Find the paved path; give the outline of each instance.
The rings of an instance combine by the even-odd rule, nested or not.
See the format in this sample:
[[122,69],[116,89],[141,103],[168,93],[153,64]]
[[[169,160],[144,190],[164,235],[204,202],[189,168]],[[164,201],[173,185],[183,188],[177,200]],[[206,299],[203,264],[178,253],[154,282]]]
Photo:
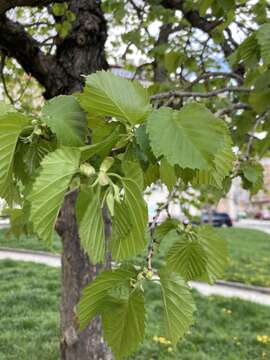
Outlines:
[[15,249],[17,250],[5,249],[1,248],[0,251],[0,260],[9,259],[17,261],[22,261],[39,263],[53,267],[60,267],[61,265],[61,260],[59,255],[55,255],[43,252],[33,252],[25,250]]
[[[238,288],[231,286],[227,284],[216,284],[212,286],[204,283],[192,282],[191,286],[203,295],[207,296],[214,295],[219,295],[225,297],[235,297],[260,304],[266,305],[270,306],[270,294],[259,292],[254,289]],[[61,263],[60,256],[47,253],[43,252],[34,252],[23,250],[0,249],[0,260],[9,259],[19,261],[27,261],[39,263],[54,267],[60,267]]]
[[9,227],[9,219],[6,219],[0,218],[0,229],[10,228]]
[[253,219],[242,219],[234,224],[236,227],[253,229],[260,230],[270,234],[270,221],[257,220]]

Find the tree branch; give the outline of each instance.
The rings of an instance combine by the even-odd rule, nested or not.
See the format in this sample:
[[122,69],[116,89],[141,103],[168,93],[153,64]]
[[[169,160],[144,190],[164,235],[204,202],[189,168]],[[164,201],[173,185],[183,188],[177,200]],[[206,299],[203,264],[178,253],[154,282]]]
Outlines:
[[[154,79],[155,82],[161,82],[159,83],[165,82],[168,78],[168,74],[164,66],[160,60],[156,55],[153,63]],[[163,45],[167,43],[170,35],[172,32],[172,24],[168,24],[164,23],[160,28],[158,38],[155,44],[155,48]]]
[[198,83],[202,80],[208,80],[208,79],[220,77],[226,79],[233,79],[237,80],[238,84],[242,84],[243,79],[240,75],[230,72],[212,71],[214,72],[205,72],[200,75],[189,84],[185,90],[188,90],[192,88],[192,86],[193,86]]
[[[46,55],[40,48],[40,43],[33,38],[24,28],[20,23],[11,20],[4,16],[0,16],[0,50],[4,52],[8,56],[17,60],[26,72],[36,78],[39,83],[47,89],[56,89],[57,78],[55,77],[56,71],[63,75],[63,71],[59,66],[56,59],[50,55]],[[44,96],[49,97],[54,96],[54,93],[47,96],[45,92]]]
[[255,138],[256,140],[255,134],[259,126],[262,122],[267,117],[268,113],[266,110],[265,112],[258,116],[253,127],[252,131],[249,134],[248,132],[249,138],[249,140],[247,144],[246,150],[243,156],[243,160],[245,161],[245,160],[249,159],[249,157],[251,152],[254,139]]
[[220,20],[209,21],[205,18],[200,16],[199,11],[197,10],[186,10],[184,4],[185,6],[185,1],[181,0],[162,0],[161,3],[164,7],[170,9],[179,10],[182,12],[184,16],[189,22],[193,27],[200,29],[205,32],[209,33],[216,27],[222,23],[222,21]]
[[1,79],[3,86],[4,91],[11,104],[14,105],[15,102],[12,97],[9,93],[6,83],[4,74],[5,60],[6,55],[2,53],[1,56],[1,63],[0,67]]
[[218,110],[215,115],[218,117],[229,114],[235,111],[240,110],[246,110],[251,109],[251,106],[247,104],[243,103],[235,103],[225,108]]
[[13,8],[18,7],[28,6],[31,7],[38,7],[42,6],[47,5],[54,2],[54,3],[59,2],[64,2],[64,0],[0,0],[0,15],[2,15],[7,11]]
[[161,93],[151,96],[151,101],[166,99],[174,97],[175,98],[179,97],[181,98],[188,97],[199,98],[197,97],[204,98],[209,98],[214,97],[220,95],[218,94],[237,92],[248,93],[252,91],[252,90],[248,88],[236,87],[227,87],[207,92],[194,92],[190,91],[172,90],[168,92]]
[[[212,37],[212,30],[216,28],[219,25],[223,23],[223,20],[214,20],[210,21],[205,17],[200,16],[199,11],[192,9],[186,9],[184,0],[161,0],[161,4],[166,8],[177,10],[181,11],[185,19],[195,28],[199,29],[208,34]],[[226,57],[232,54],[236,47],[236,44],[230,36],[230,32],[227,27],[227,33],[230,38],[231,42],[233,46],[231,46],[225,38],[220,45]],[[242,66],[239,66],[237,70],[241,76],[243,72]]]

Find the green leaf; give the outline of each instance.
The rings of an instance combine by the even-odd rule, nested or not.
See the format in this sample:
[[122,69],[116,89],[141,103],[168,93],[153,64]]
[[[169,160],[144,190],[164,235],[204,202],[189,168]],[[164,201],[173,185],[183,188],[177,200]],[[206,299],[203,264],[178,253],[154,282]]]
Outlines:
[[232,140],[230,136],[226,134],[224,137],[224,142],[222,147],[221,145],[215,156],[214,163],[215,171],[212,172],[214,178],[216,182],[219,187],[222,187],[222,181],[223,181],[225,177],[229,175],[233,167],[234,155],[232,149]]
[[160,179],[159,167],[158,164],[152,164],[150,163],[147,168],[144,172],[144,188],[147,188],[145,187],[150,186],[158,180]]
[[214,0],[202,0],[200,3],[199,12],[201,16],[204,16],[205,15],[207,10],[209,9],[207,8],[210,8]]
[[10,220],[10,228],[8,231],[8,235],[14,235],[17,239],[21,238],[19,237],[26,232],[27,223],[27,219],[23,210],[24,209],[16,208],[9,208],[4,210],[4,214],[8,215]]
[[163,268],[159,273],[163,304],[164,308],[165,332],[166,337],[174,344],[186,333],[193,322],[193,313],[195,310],[195,305],[190,291],[187,285],[184,281],[178,274],[174,273],[169,273]]
[[246,162],[241,164],[241,167],[240,167],[242,171],[244,176],[243,181],[243,187],[246,189],[250,190],[250,191],[252,195],[256,194],[259,190],[263,188],[264,182],[264,170],[263,166],[259,163],[255,162]]
[[55,16],[61,16],[65,15],[66,10],[67,10],[66,4],[62,4],[54,3],[52,7],[52,11]]
[[7,112],[6,114],[0,117],[0,197],[4,198],[8,203],[11,203],[13,196],[13,179],[12,175],[13,173],[14,155],[18,139],[20,134],[23,129],[28,123],[29,119],[25,116],[16,112]]
[[38,169],[43,158],[50,152],[54,151],[57,146],[56,141],[49,141],[40,137],[36,137],[31,143],[27,143],[19,142],[16,149],[14,161],[14,166],[15,176],[21,180],[25,186],[28,182],[33,180],[33,178],[36,174],[37,169]]
[[145,316],[144,305],[144,297],[142,291],[138,289],[134,289],[126,299],[111,299],[109,306],[107,311],[103,312],[102,316],[104,335],[105,339],[112,350],[114,355],[118,358],[126,357],[132,353],[144,339]]
[[269,109],[270,105],[269,99],[270,93],[270,70],[266,70],[261,74],[256,77],[256,80],[254,85],[255,87],[254,91],[250,94],[249,101],[252,106],[255,110],[256,112],[261,113],[268,109]]
[[183,168],[200,169],[207,169],[209,165],[213,164],[214,157],[224,139],[225,132],[221,122],[205,107],[196,103],[192,103],[184,106],[179,112],[168,108],[164,108],[154,111],[149,117],[147,121],[147,127],[150,138],[151,144],[154,154],[158,157],[163,156],[168,160],[171,165],[178,165]]
[[170,192],[172,191],[176,183],[177,179],[175,174],[174,167],[168,163],[168,161],[164,158],[162,158],[160,162],[160,177],[161,181],[165,184]]
[[86,252],[91,260],[91,262],[95,264],[99,262],[103,262],[105,254],[105,237],[104,228],[101,205],[100,196],[100,191],[94,191],[90,188],[86,188],[81,190],[78,197],[76,206],[79,229],[80,241],[83,248]]
[[195,236],[193,238],[189,236],[185,235],[179,235],[177,240],[170,249],[167,255],[167,263],[168,267],[171,271],[179,273],[184,279],[188,281],[196,279],[205,273],[207,261],[207,257],[203,247]]
[[219,188],[223,188],[223,181],[225,177],[229,175],[231,170],[232,170],[233,166],[234,155],[232,151],[232,141],[229,135],[224,135],[224,143],[219,145],[221,146],[216,153],[214,160],[214,164],[206,170],[202,170],[196,171],[194,179],[192,181],[193,185],[210,185]]
[[88,116],[88,126],[91,130],[91,139],[93,144],[98,143],[102,141],[112,133],[117,127],[119,128],[120,123],[115,121],[110,121],[110,122],[106,119],[95,117]]
[[87,160],[96,155],[100,156],[102,158],[106,157],[112,150],[112,149],[119,139],[119,134],[118,129],[115,129],[110,135],[103,140],[98,143],[90,145],[87,145],[80,148],[81,152],[81,160],[83,161]]
[[96,279],[88,284],[84,289],[79,303],[77,309],[77,314],[80,326],[80,329],[84,329],[96,315],[101,314],[103,310],[106,310],[106,301],[109,300],[110,291],[118,287],[124,287],[130,291],[130,285],[131,279],[136,279],[136,275],[135,271],[124,269],[118,269],[114,271],[105,271],[98,275]]
[[111,242],[112,242],[112,246],[116,246],[116,245],[120,246],[118,242],[122,239],[128,238],[133,226],[128,216],[128,213],[129,209],[126,203],[122,201],[119,203],[115,202],[114,215],[113,230]]
[[166,70],[170,73],[174,73],[179,65],[183,62],[186,56],[185,54],[178,51],[172,51],[168,53],[165,53],[164,56],[164,63]]
[[259,50],[258,43],[256,37],[254,33],[251,35],[242,42],[238,48],[230,57],[230,61],[232,65],[237,65],[238,62],[243,61],[247,66],[251,67],[257,64],[259,59]]
[[123,201],[115,206],[115,214],[113,223],[112,238],[110,243],[113,259],[120,260],[136,255],[143,250],[146,245],[145,231],[148,218],[148,213],[146,204],[139,186],[131,179],[125,178],[124,181],[124,187],[125,193]]
[[234,9],[235,4],[235,0],[220,0],[221,5],[224,10],[224,11],[228,12],[229,10]]
[[260,45],[261,53],[262,58],[265,65],[269,65],[270,63],[270,24],[268,23],[263,25],[257,30],[256,35],[259,45]]
[[144,161],[155,163],[156,161],[155,157],[152,151],[150,144],[149,136],[147,133],[145,124],[144,124],[136,128],[135,129],[135,134],[136,142],[143,155]]
[[138,161],[134,160],[126,160],[124,159],[122,163],[122,168],[124,172],[125,177],[132,179],[133,179],[140,189],[142,191],[144,188],[144,182],[143,173],[140,165]]
[[155,232],[155,237],[158,242],[161,242],[165,236],[169,234],[172,230],[174,230],[178,227],[179,223],[179,221],[175,219],[168,219],[160,225],[156,227]]
[[112,191],[110,191],[107,196],[106,198],[106,202],[109,212],[111,216],[114,216],[114,208],[115,200],[114,195]]
[[61,146],[82,146],[84,143],[84,139],[86,135],[86,125],[87,127],[86,115],[78,103],[77,99],[73,96],[68,96],[60,95],[46,102],[43,108],[42,113],[42,117],[43,121],[47,124],[56,135],[59,142]]
[[98,116],[110,116],[127,121],[131,124],[137,124],[143,122],[151,110],[147,89],[143,88],[138,81],[132,81],[116,76],[110,72],[101,71],[87,77],[85,87],[83,93],[78,95],[78,98],[82,107],[90,114]]
[[223,274],[226,265],[228,260],[228,253],[226,240],[223,239],[219,232],[209,226],[201,226],[197,228],[197,233],[200,244],[203,246],[207,259],[206,274],[202,277],[207,281],[212,284],[218,279],[220,279]]
[[75,148],[60,148],[55,151],[47,155],[41,162],[41,170],[34,183],[33,188],[27,199],[31,202],[30,219],[28,220],[32,221],[34,230],[40,238],[48,242],[52,241],[54,227],[57,217],[59,211],[63,202],[65,193],[68,188],[72,178],[79,170],[80,150]]
[[0,117],[1,117],[6,114],[10,112],[15,112],[15,110],[13,106],[4,102],[5,101],[0,101]]

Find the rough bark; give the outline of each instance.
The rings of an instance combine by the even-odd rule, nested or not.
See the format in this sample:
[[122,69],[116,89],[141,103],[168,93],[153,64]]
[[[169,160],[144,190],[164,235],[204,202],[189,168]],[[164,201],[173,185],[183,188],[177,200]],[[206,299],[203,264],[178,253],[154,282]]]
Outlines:
[[[34,76],[45,89],[44,97],[48,99],[60,94],[70,94],[76,91],[81,91],[83,86],[83,76],[108,67],[105,57],[104,46],[106,39],[106,23],[101,10],[99,1],[93,0],[68,0],[69,8],[77,15],[71,31],[65,39],[57,38],[56,42],[57,50],[55,56],[47,55],[40,49],[40,45],[24,28],[21,24],[8,18],[3,12],[13,6],[28,5],[33,6],[37,4],[37,0],[14,0],[9,2],[0,0],[0,50],[9,56],[16,59],[28,74]],[[82,250],[80,244],[75,214],[76,193],[72,193],[66,198],[57,223],[57,230],[63,241],[62,266],[62,280],[61,331],[61,360],[102,360],[108,360],[112,358],[111,353],[102,339],[101,319],[97,318],[83,332],[79,332],[74,310],[80,298],[83,287],[95,277],[101,266],[92,266]],[[49,4],[49,0],[40,0],[40,5]],[[106,229],[108,235],[110,225],[107,220]]]
[[[168,74],[165,68],[163,63],[161,62],[159,58],[156,58],[153,64],[154,81],[156,82],[163,83],[167,81],[168,79]],[[172,24],[163,24],[160,28],[159,35],[155,45],[157,47],[167,43],[169,39],[169,35],[171,34],[172,30]]]
[[107,360],[112,359],[111,353],[103,340],[102,335],[101,323],[99,318],[94,319],[88,327],[83,332],[79,332],[74,311],[80,297],[82,288],[88,283],[95,278],[101,266],[94,266],[90,264],[87,257],[81,249],[77,226],[75,216],[75,206],[77,194],[78,193],[74,192],[67,196],[58,221],[57,228],[58,232],[62,239],[63,246],[62,261],[62,301],[60,313],[61,317],[61,325],[60,329],[61,333],[60,345],[61,357],[62,360],[83,360],[87,359],[98,360],[102,359]]
[[[101,266],[92,266],[80,247],[78,232],[75,215],[76,193],[67,197],[59,218],[58,227],[63,243],[62,266],[62,295],[61,318],[61,360],[84,360],[88,359],[99,360],[108,360],[113,358],[102,338],[101,320],[97,317],[83,332],[78,333],[74,309],[80,298],[83,287],[95,277]],[[69,36],[58,44],[56,56],[57,63],[65,75],[64,79],[61,73],[53,79],[55,83],[46,88],[46,98],[59,94],[67,94],[82,90],[83,84],[83,79],[82,75],[92,73],[99,69],[107,67],[104,51],[104,45],[106,38],[106,24],[99,6],[96,1],[82,0],[72,0],[70,4],[70,9],[77,14],[77,19]],[[105,232],[109,232],[107,223]]]
[[57,50],[55,55],[47,55],[41,50],[39,42],[32,37],[24,28],[21,24],[8,18],[6,15],[0,15],[0,50],[4,52],[10,57],[15,58],[21,65],[28,74],[36,78],[39,83],[45,88],[44,97],[48,99],[60,94],[68,94],[82,90],[83,84],[83,76],[102,68],[106,69],[108,66],[105,58],[104,45],[106,38],[106,23],[99,5],[97,1],[93,0],[69,0],[70,10],[76,14],[76,21],[74,22],[72,30],[65,39],[56,38],[55,42],[57,46]]
[[62,2],[65,0],[0,0],[0,14],[2,14],[11,9],[15,7],[29,6],[30,7],[40,6],[47,5],[53,2]]

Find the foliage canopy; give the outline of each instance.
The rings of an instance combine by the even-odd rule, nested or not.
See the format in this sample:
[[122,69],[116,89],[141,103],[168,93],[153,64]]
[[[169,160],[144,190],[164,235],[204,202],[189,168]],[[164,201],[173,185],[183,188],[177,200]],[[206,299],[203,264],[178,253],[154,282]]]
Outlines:
[[[254,194],[263,187],[263,170],[259,160],[268,153],[270,142],[269,128],[270,40],[269,6],[266,0],[250,1],[169,1],[102,1],[102,10],[110,21],[111,29],[120,30],[121,36],[115,37],[112,30],[107,46],[109,62],[124,66],[130,80],[117,76],[112,71],[99,71],[91,75],[79,73],[77,81],[81,84],[81,76],[85,75],[83,92],[67,95],[56,96],[46,102],[36,101],[29,106],[30,93],[23,87],[40,90],[39,86],[23,73],[22,67],[46,88],[45,98],[60,93],[66,84],[61,83],[61,71],[54,84],[54,71],[62,64],[61,51],[76,39],[76,47],[83,47],[84,36],[77,37],[78,17],[72,2],[55,1],[44,14],[34,0],[20,3],[8,16],[3,14],[11,8],[0,4],[0,33],[14,36],[22,32],[28,45],[26,54],[24,46],[14,52],[14,38],[0,36],[0,50],[2,54],[1,74],[5,92],[12,105],[0,102],[0,194],[10,206],[9,213],[16,212],[16,233],[20,224],[22,230],[33,232],[46,241],[50,242],[64,199],[72,193],[77,193],[76,215],[81,245],[94,264],[106,262],[107,252],[111,253],[114,269],[102,273],[85,288],[76,311],[81,328],[85,328],[97,313],[101,315],[105,337],[117,358],[128,356],[143,341],[145,324],[144,294],[150,282],[159,287],[164,310],[164,331],[169,340],[175,343],[184,335],[193,321],[195,306],[188,284],[189,280],[203,280],[212,283],[221,276],[227,259],[226,242],[210,227],[183,226],[180,221],[169,219],[158,227],[156,215],[149,229],[147,206],[143,196],[146,189],[157,182],[165,184],[170,192],[169,201],[179,197],[191,187],[199,192],[203,201],[216,202],[229,191],[233,178],[240,176],[244,187]],[[170,244],[164,264],[160,269],[153,269],[152,260],[163,243]],[[91,39],[98,39],[96,27],[84,24],[85,30]],[[111,237],[106,235],[103,219],[108,214],[112,225]],[[18,28],[27,11],[29,21],[28,30]],[[146,260],[142,263],[135,256],[146,253]],[[158,209],[158,214],[169,206],[167,202]],[[41,16],[38,23],[32,21],[39,12]],[[37,66],[28,67],[30,61],[37,61]],[[38,46],[40,55],[32,59]],[[75,72],[67,81],[74,81]],[[24,11],[19,5],[29,5]],[[133,333],[133,337],[125,337],[128,332]],[[237,29],[239,39],[233,38]],[[120,57],[118,50],[125,48]],[[143,86],[138,79],[147,81]],[[140,62],[133,60],[138,54]],[[20,206],[20,210],[13,208],[15,204]],[[51,84],[61,86],[57,90]]]

